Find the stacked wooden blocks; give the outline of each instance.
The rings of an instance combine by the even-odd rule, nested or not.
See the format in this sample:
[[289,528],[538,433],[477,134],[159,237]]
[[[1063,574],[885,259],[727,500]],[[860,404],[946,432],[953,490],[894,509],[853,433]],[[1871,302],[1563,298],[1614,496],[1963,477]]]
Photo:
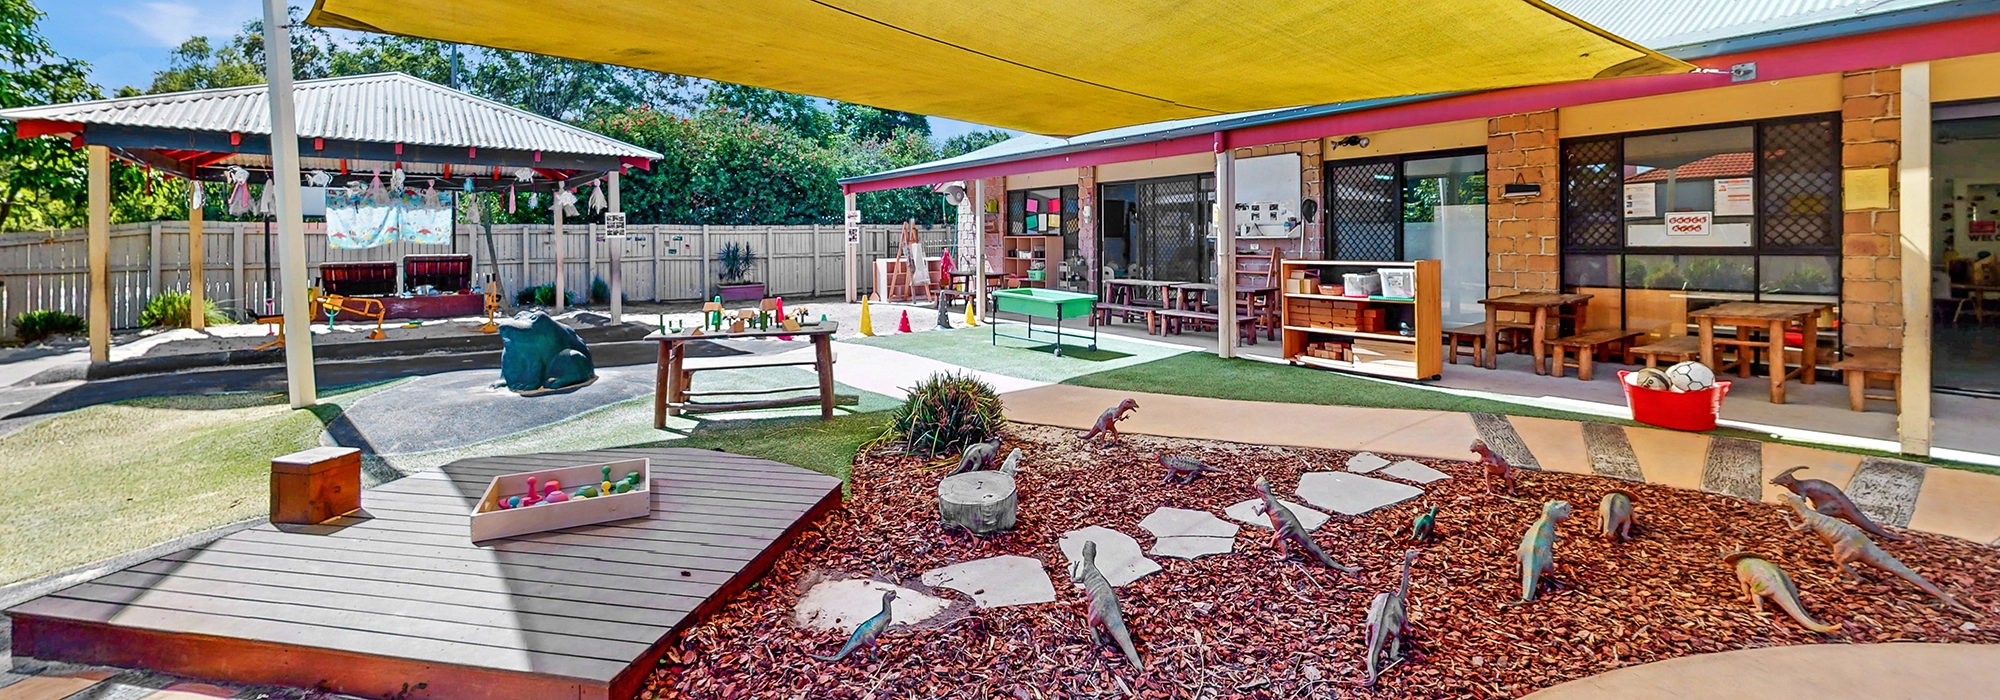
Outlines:
[[1384,310],[1356,302],[1325,300],[1292,299],[1288,301],[1290,323],[1296,326],[1365,332],[1381,332],[1385,326]]

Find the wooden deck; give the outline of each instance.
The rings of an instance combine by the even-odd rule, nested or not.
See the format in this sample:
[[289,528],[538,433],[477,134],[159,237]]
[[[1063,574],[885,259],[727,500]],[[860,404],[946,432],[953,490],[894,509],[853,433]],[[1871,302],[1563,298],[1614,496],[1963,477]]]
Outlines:
[[[406,685],[428,684],[412,698],[632,698],[673,635],[715,609],[762,575],[803,528],[840,502],[840,480],[789,465],[708,450],[643,449],[508,456],[465,460],[364,492],[363,515],[305,527],[262,525],[11,608],[15,656],[150,669],[197,678],[324,689],[364,697],[395,697]],[[472,544],[468,540],[468,513],[493,475],[640,456],[652,458],[654,513],[649,517]]]

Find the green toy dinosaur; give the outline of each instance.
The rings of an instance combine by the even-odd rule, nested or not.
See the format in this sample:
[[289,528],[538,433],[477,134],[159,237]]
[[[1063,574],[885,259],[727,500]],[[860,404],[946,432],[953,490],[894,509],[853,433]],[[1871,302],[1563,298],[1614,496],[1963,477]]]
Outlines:
[[1543,582],[1553,586],[1560,586],[1553,578],[1553,548],[1555,543],[1561,539],[1556,533],[1557,525],[1571,515],[1571,506],[1565,501],[1549,501],[1544,504],[1541,515],[1525,534],[1517,551],[1522,585],[1522,598],[1516,605],[1534,601]]
[[1437,506],[1431,505],[1427,511],[1414,516],[1406,532],[1396,533],[1406,535],[1406,540],[1415,543],[1428,543],[1436,540],[1435,521],[1438,510]]
[[1973,609],[1958,603],[1955,599],[1878,547],[1854,526],[1808,507],[1806,499],[1791,493],[1779,494],[1805,522],[1796,524],[1787,516],[1787,523],[1796,531],[1811,531],[1830,547],[1833,558],[1840,570],[1850,578],[1859,581],[1860,577],[1848,564],[1855,562],[1865,563],[1902,578],[1954,609],[1970,614],[1978,614]]
[[830,656],[808,655],[817,660],[833,662],[841,661],[863,646],[868,647],[870,656],[874,658],[877,654],[879,635],[889,627],[892,621],[892,602],[896,597],[896,591],[892,589],[884,592],[881,611],[876,615],[861,623],[838,652]]
[[1097,549],[1096,542],[1085,541],[1079,559],[1070,566],[1070,574],[1085,590],[1087,598],[1087,625],[1092,632],[1095,641],[1101,642],[1107,634],[1138,671],[1145,671],[1144,664],[1134,647],[1124,621],[1115,590],[1095,564]]
[[[1379,677],[1380,672],[1401,662],[1403,658],[1401,649],[1412,631],[1408,616],[1407,605],[1412,563],[1419,557],[1419,550],[1406,551],[1401,581],[1396,591],[1379,593],[1372,601],[1367,617],[1366,631],[1368,680],[1364,685],[1373,686]],[[1390,660],[1386,666],[1380,665],[1385,658]]]
[[1810,617],[1802,608],[1797,587],[1788,575],[1775,564],[1747,552],[1735,551],[1726,553],[1722,557],[1726,563],[1733,565],[1747,602],[1751,603],[1759,613],[1763,612],[1763,598],[1770,598],[1797,622],[1808,629],[1820,633],[1830,633],[1839,631],[1839,625],[1822,624]]
[[1298,545],[1318,561],[1331,568],[1350,574],[1358,574],[1361,569],[1340,564],[1327,555],[1312,539],[1297,517],[1278,501],[1272,493],[1270,482],[1261,475],[1253,485],[1262,498],[1262,503],[1253,506],[1253,512],[1268,515],[1273,531],[1272,544],[1280,548],[1281,558],[1289,558],[1288,542]]
[[1602,498],[1599,509],[1598,526],[1602,536],[1613,541],[1623,541],[1632,539],[1630,532],[1633,522],[1634,507],[1630,493],[1620,490],[1613,490]]

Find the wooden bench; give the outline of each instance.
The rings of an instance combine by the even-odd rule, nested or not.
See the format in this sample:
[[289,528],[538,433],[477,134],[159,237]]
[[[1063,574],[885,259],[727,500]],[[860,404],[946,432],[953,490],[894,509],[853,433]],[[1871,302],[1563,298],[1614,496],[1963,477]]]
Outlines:
[[1631,354],[1643,357],[1646,367],[1655,368],[1663,359],[1675,363],[1696,359],[1700,356],[1700,343],[1697,337],[1689,335],[1682,335],[1666,338],[1656,342],[1636,347],[1631,350]]
[[[1545,341],[1554,355],[1550,373],[1556,377],[1563,377],[1566,367],[1573,366],[1577,368],[1579,380],[1590,381],[1593,377],[1593,366],[1596,355],[1617,352],[1625,364],[1632,364],[1632,341],[1644,333],[1636,330],[1600,329]],[[1576,358],[1573,364],[1565,361],[1565,352],[1573,349]]]
[[[1453,364],[1457,364],[1457,357],[1468,355],[1473,358],[1475,366],[1485,366],[1485,338],[1487,326],[1483,322],[1445,330],[1446,357]],[[1505,346],[1504,352],[1513,352],[1528,342],[1533,329],[1527,324],[1501,322],[1496,337],[1496,344]],[[1460,343],[1464,343],[1463,351]]]
[[1096,325],[1109,325],[1113,318],[1122,318],[1130,323],[1136,317],[1145,321],[1148,334],[1157,334],[1155,327],[1158,319],[1154,314],[1162,309],[1157,307],[1135,304],[1123,304],[1098,302],[1094,307],[1093,318]]
[[[1182,324],[1191,322],[1200,324],[1219,323],[1219,314],[1215,312],[1195,311],[1179,309],[1161,309],[1152,311],[1159,319],[1162,333],[1178,334],[1182,332]],[[1257,341],[1258,318],[1255,313],[1239,307],[1238,316],[1238,332],[1246,345],[1255,345]]]
[[[1899,349],[1879,348],[1847,348],[1844,359],[1831,365],[1830,369],[1842,371],[1849,391],[1850,409],[1857,412],[1865,411],[1865,401],[1869,399],[1893,401],[1900,411],[1900,389],[1901,353]],[[1871,393],[1868,385],[1871,380],[1879,380],[1891,383],[1891,391],[1887,393]]]

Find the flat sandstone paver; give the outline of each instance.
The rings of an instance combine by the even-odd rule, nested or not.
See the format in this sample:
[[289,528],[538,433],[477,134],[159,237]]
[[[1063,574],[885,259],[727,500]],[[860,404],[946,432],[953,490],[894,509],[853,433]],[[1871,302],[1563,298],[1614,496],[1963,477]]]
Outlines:
[[1936,468],[1927,471],[1909,525],[1913,529],[1959,537],[1984,544],[2000,544],[2000,488],[2000,481],[1989,475],[1954,469]]
[[[1573,421],[1516,416],[1511,416],[1508,420],[1518,436],[1543,470],[1587,474],[1592,473],[1590,457],[1583,435],[1583,424]],[[1467,459],[1473,458],[1468,452]]]
[[1136,540],[1125,534],[1099,525],[1066,532],[1059,541],[1059,545],[1066,558],[1073,564],[1081,555],[1084,542],[1097,542],[1096,566],[1114,587],[1121,587],[1160,570],[1160,565],[1144,556]]
[[1404,484],[1342,472],[1313,472],[1302,475],[1296,494],[1313,506],[1352,516],[1360,515],[1419,496],[1423,493],[1422,489]]
[[1219,519],[1206,511],[1162,507],[1141,521],[1140,526],[1153,534],[1157,540],[1148,553],[1153,555],[1189,559],[1230,552],[1233,548],[1236,535],[1240,529],[1240,525]]
[[1015,555],[1004,555],[954,564],[929,571],[921,575],[921,581],[928,586],[958,590],[972,597],[977,607],[988,608],[1055,602],[1055,589],[1041,561],[1030,557]]
[[51,676],[34,676],[0,689],[0,700],[61,700],[95,685],[101,680],[83,677]]
[[1371,452],[1361,452],[1349,458],[1345,464],[1347,471],[1363,474],[1370,473],[1389,465],[1390,461]]
[[1379,474],[1417,483],[1427,484],[1436,481],[1451,478],[1448,474],[1411,460],[1402,460],[1380,470]]
[[837,629],[850,634],[858,625],[880,613],[883,592],[894,589],[898,595],[891,604],[892,622],[902,624],[913,624],[933,617],[950,605],[950,601],[872,579],[848,579],[823,582],[812,587],[800,599],[794,611],[794,623],[802,627],[824,630]]
[[1926,465],[1900,460],[1878,457],[1866,457],[1844,490],[1851,500],[1870,518],[1879,523],[1907,528],[1912,518],[1927,470]]
[[[1252,498],[1231,505],[1225,509],[1225,514],[1232,519],[1253,526],[1269,529],[1270,523],[1268,515],[1256,512],[1255,507],[1263,502],[1261,498]],[[1308,532],[1313,532],[1330,520],[1330,516],[1313,508],[1279,498],[1279,503],[1292,512]]]

